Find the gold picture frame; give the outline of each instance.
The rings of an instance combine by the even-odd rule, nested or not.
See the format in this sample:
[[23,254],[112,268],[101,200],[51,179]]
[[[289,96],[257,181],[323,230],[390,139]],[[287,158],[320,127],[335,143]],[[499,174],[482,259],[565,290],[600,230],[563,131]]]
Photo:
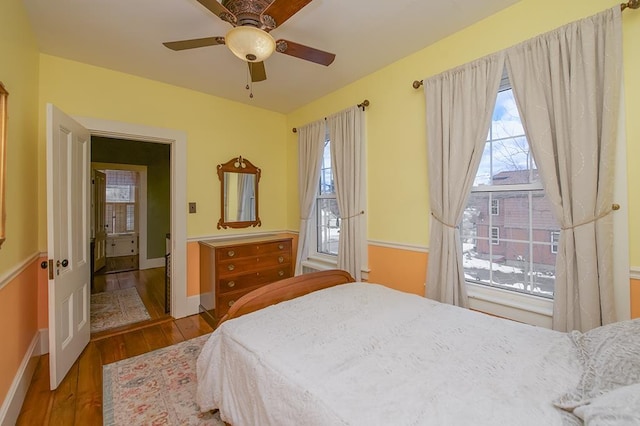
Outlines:
[[6,157],[7,131],[7,102],[9,94],[4,85],[0,81],[0,248],[6,239],[5,228],[6,215],[5,196]]

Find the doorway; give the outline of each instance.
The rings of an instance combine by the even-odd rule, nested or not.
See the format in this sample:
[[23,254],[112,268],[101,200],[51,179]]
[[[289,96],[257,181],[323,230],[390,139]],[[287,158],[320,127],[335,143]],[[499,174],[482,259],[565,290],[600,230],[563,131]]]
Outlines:
[[170,308],[172,317],[181,318],[198,312],[199,296],[187,298],[187,242],[186,211],[187,199],[186,195],[187,181],[186,177],[187,169],[187,137],[184,131],[161,128],[131,123],[86,117],[74,117],[80,124],[87,128],[92,136],[100,136],[169,145],[171,162],[170,197],[171,201],[170,222],[171,239],[169,244],[171,255],[171,266],[169,274],[170,286]]
[[171,146],[166,144],[98,136],[91,136],[91,153],[94,193],[92,206],[93,270],[91,293],[91,333],[101,333],[120,329],[144,321],[162,319],[168,316],[170,307],[166,259],[166,238],[170,233],[171,219]]

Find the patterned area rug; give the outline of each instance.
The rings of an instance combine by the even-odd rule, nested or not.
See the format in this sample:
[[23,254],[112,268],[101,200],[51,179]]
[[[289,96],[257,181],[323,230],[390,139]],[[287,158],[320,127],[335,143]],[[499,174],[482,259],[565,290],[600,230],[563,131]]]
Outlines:
[[209,335],[205,335],[181,343],[111,364],[103,366],[103,425],[203,425],[224,426],[217,413],[201,413],[196,403],[196,359]]
[[91,305],[90,309],[91,325],[91,333],[97,332],[125,325],[150,319],[150,316],[143,303],[136,289],[137,288],[130,288],[99,293],[91,295]]

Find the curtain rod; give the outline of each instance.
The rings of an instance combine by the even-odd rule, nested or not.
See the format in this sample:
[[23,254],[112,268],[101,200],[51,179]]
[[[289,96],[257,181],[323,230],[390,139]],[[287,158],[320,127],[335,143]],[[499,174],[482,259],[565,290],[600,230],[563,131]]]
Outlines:
[[[631,9],[639,9],[640,7],[640,0],[630,0],[626,3],[624,3],[620,4],[621,11],[623,11],[628,8]],[[417,80],[413,81],[412,86],[415,89],[419,89],[423,84],[423,80]]]
[[[368,107],[370,105],[370,101],[366,99],[361,103],[357,104],[357,107],[362,108],[363,112],[367,106]],[[297,133],[297,128],[293,128],[292,131],[293,133]],[[326,120],[326,116],[324,119]],[[640,0],[636,0],[639,1],[640,1]]]

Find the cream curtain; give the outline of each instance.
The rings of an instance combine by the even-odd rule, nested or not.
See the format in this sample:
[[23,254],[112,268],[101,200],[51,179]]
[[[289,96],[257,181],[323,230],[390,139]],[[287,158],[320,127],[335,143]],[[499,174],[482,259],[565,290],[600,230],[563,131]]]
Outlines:
[[309,253],[309,235],[315,222],[313,219],[314,205],[315,198],[318,190],[318,185],[320,177],[320,170],[325,138],[325,123],[323,119],[298,128],[298,163],[299,206],[301,218],[298,245],[295,275],[302,275],[302,261],[308,257]]
[[336,192],[336,196],[341,219],[338,255],[338,268],[348,271],[357,281],[361,281],[363,226],[364,196],[365,192],[363,186],[364,160],[364,154],[362,120],[362,111],[355,106],[327,118],[327,124],[329,129],[332,164]]
[[427,141],[430,203],[432,216],[426,296],[439,301],[464,307],[468,306],[462,259],[462,247],[458,227],[481,159],[504,66],[504,55],[500,53],[476,61],[427,79],[424,83],[427,111]]
[[255,185],[256,175],[245,173],[237,173],[238,176],[237,191],[238,196],[237,221],[249,221],[256,220],[254,207],[255,205]]
[[557,258],[553,320],[553,328],[560,331],[585,330],[615,321],[613,294],[613,229],[610,214],[612,204],[614,160],[622,65],[620,7],[616,7],[540,36],[508,50],[506,63],[517,104],[533,154],[542,177],[546,193],[551,201],[562,228]]

